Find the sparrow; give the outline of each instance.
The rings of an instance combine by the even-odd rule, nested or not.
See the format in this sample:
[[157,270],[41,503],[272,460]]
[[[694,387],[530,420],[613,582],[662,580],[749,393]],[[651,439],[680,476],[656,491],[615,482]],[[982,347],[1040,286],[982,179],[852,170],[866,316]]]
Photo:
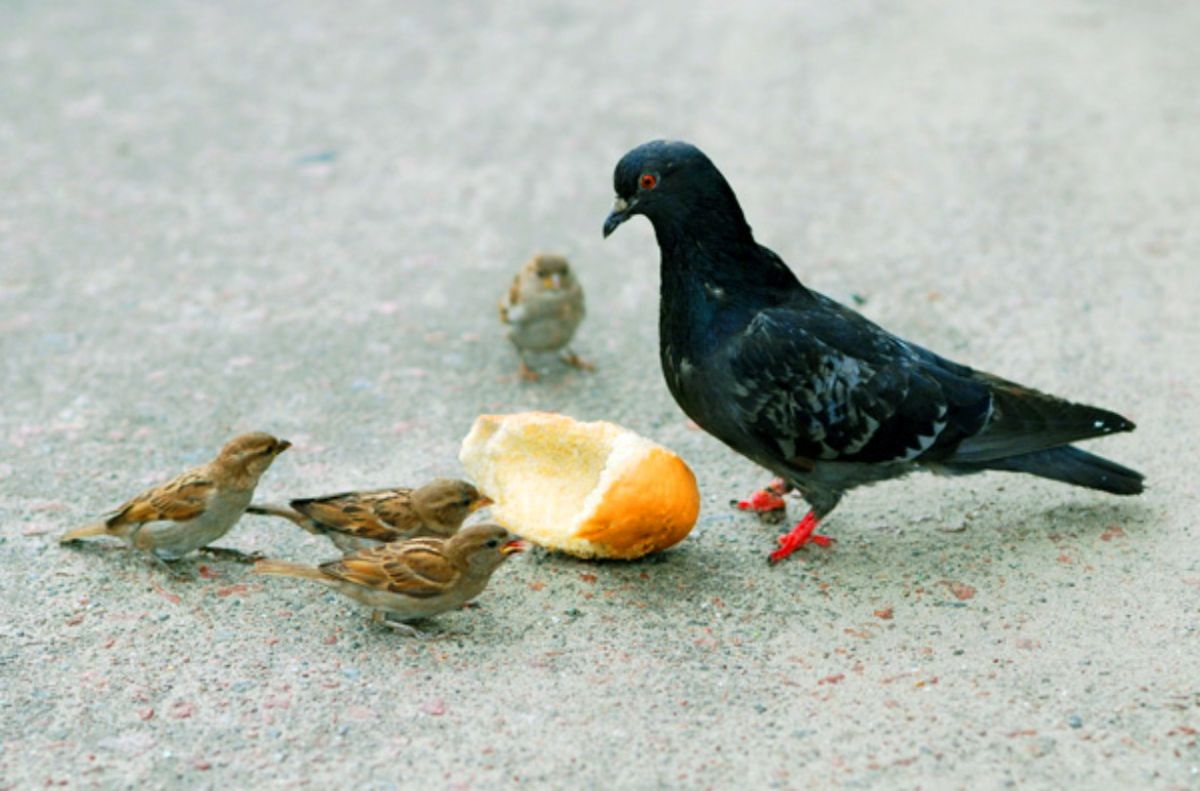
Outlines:
[[849,490],[923,469],[954,475],[993,470],[1020,472],[1119,495],[1142,493],[1142,474],[1072,446],[1075,441],[1133,430],[1135,424],[1116,413],[1058,398],[952,361],[891,334],[849,308],[805,287],[777,254],[756,242],[732,188],[704,152],[684,142],[652,141],[623,155],[614,170],[615,203],[602,228],[606,237],[633,215],[643,215],[652,223],[661,253],[660,360],[667,386],[680,407],[698,425],[737,452],[778,475],[787,486],[760,493],[761,507],[778,508],[785,488],[796,488],[812,509],[769,557],[779,561],[815,537],[814,531]]
[[580,358],[567,347],[585,314],[584,297],[581,286],[572,273],[567,259],[559,255],[540,253],[529,260],[516,275],[509,290],[499,303],[500,320],[509,327],[507,336],[517,349],[520,359],[519,376],[531,382],[539,377],[527,364],[526,352],[551,352],[567,348],[561,359],[567,364],[582,370],[594,370],[594,366]]
[[479,524],[467,527],[448,538],[419,538],[384,544],[357,552],[315,567],[279,560],[260,560],[252,570],[257,573],[315,580],[374,609],[371,619],[410,636],[423,637],[423,633],[404,622],[429,617],[459,607],[482,593],[494,571],[511,555],[524,550],[527,546],[496,524]]
[[[238,436],[229,441],[212,461],[187,471],[129,500],[107,515],[105,519],[70,531],[61,537],[60,543],[68,543],[84,537],[107,535],[123,538],[132,547],[142,550],[163,561],[175,561],[194,550],[205,548],[225,535],[246,511],[260,478],[280,453],[292,444],[259,431]],[[209,548],[210,553],[245,557],[236,550]]]
[[265,504],[252,504],[246,512],[287,518],[314,535],[326,535],[342,552],[352,552],[389,542],[418,537],[447,538],[457,532],[469,514],[492,503],[467,481],[439,478],[417,489],[399,488],[344,492],[321,497],[291,500],[288,506]]

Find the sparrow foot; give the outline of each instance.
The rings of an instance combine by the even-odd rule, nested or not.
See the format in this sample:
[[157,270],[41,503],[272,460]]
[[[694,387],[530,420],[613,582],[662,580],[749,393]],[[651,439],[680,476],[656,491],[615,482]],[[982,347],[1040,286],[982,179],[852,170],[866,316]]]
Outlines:
[[540,376],[536,371],[529,367],[525,361],[521,359],[518,370],[518,376],[522,381],[531,382],[535,382],[539,380]]
[[198,551],[213,557],[226,559],[241,563],[252,564],[267,557],[261,552],[246,553],[232,548],[207,546],[199,549]]
[[775,511],[786,510],[786,503],[783,496],[793,488],[781,478],[775,478],[765,488],[754,493],[748,499],[737,501],[736,505],[738,509],[751,511],[761,514],[770,513]]
[[820,522],[811,511],[788,533],[778,538],[779,548],[769,555],[769,562],[773,564],[785,559],[798,549],[808,543],[812,543],[826,548],[832,544],[832,538],[814,532]]
[[595,371],[595,365],[582,359],[575,352],[568,351],[560,357],[564,363],[568,365],[583,371],[590,372]]
[[419,639],[426,639],[428,635],[409,624],[389,618],[384,612],[377,611],[372,615],[372,620],[407,637]]
[[153,552],[141,553],[151,566],[165,574],[167,577],[176,582],[195,582],[196,576],[183,569],[185,568],[177,561],[170,561]]

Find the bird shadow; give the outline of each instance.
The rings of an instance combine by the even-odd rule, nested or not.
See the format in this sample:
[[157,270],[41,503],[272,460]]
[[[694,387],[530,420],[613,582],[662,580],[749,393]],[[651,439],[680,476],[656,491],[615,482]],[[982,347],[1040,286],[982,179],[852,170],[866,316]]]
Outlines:
[[59,549],[86,556],[105,558],[104,562],[119,562],[118,568],[124,571],[130,571],[135,568],[151,570],[174,582],[194,582],[205,576],[207,567],[218,565],[244,568],[257,559],[255,555],[220,547],[209,547],[204,551],[193,553],[174,561],[165,561],[151,554],[123,544],[110,541],[76,541],[58,544]]

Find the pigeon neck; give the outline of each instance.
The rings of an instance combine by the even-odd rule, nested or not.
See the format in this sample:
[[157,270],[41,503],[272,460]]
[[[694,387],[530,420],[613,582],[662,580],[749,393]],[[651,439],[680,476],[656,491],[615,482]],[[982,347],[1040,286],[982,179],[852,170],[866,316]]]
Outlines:
[[755,247],[752,231],[735,199],[715,205],[707,205],[700,201],[682,211],[677,210],[651,218],[660,248],[664,254],[678,259],[689,258],[696,249],[720,250],[734,252]]

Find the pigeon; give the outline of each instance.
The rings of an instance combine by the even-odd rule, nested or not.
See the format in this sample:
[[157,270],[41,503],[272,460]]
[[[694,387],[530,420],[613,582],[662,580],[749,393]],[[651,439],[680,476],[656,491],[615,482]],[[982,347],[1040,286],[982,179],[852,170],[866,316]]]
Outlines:
[[161,561],[175,561],[194,550],[243,559],[247,557],[235,550],[208,546],[222,537],[238,522],[249,504],[261,476],[291,443],[262,432],[252,432],[235,437],[226,444],[215,459],[181,474],[128,500],[100,521],[72,530],[60,538],[60,543],[71,543],[81,538],[105,535],[123,538],[133,547],[144,551]]
[[508,326],[507,336],[517,349],[520,358],[519,377],[527,381],[535,381],[540,377],[526,362],[527,352],[551,352],[566,348],[561,358],[564,363],[585,371],[594,370],[594,366],[577,356],[568,346],[585,314],[585,305],[582,287],[574,275],[566,258],[557,254],[539,253],[526,262],[514,278],[509,290],[501,299],[498,306],[501,323]]
[[1134,423],[1114,412],[1061,399],[949,360],[893,335],[851,309],[804,286],[776,253],[756,242],[732,188],[703,151],[688,143],[658,140],[634,148],[620,159],[614,171],[615,203],[602,228],[605,238],[632,215],[644,215],[652,223],[661,253],[660,360],[667,386],[680,407],[701,428],[783,480],[749,507],[779,507],[785,489],[796,488],[812,510],[786,535],[769,559],[778,562],[808,542],[827,544],[814,531],[849,490],[923,469],[956,476],[990,470],[1019,472],[1119,495],[1143,492],[1143,474],[1072,446],[1073,442],[1135,429]]

